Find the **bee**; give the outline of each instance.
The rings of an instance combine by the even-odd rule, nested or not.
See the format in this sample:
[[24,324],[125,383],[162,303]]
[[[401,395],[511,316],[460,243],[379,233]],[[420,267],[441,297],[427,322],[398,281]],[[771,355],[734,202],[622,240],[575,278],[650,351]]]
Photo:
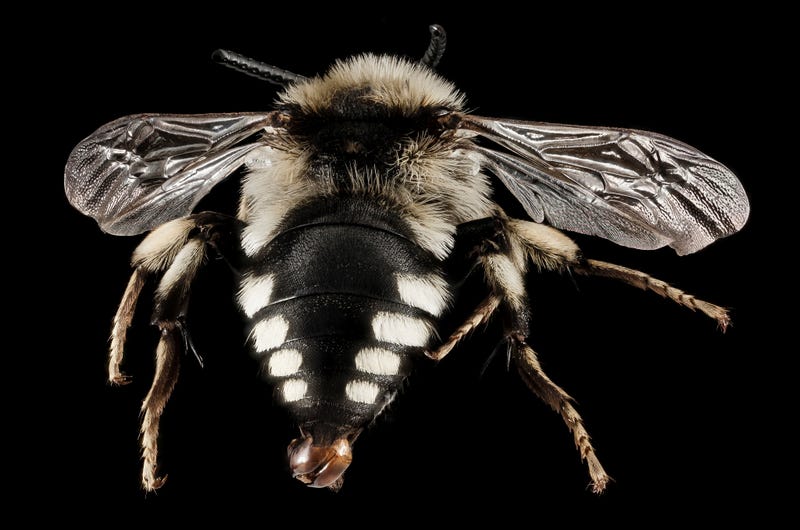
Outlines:
[[[65,166],[65,192],[70,203],[108,233],[127,237],[149,232],[132,254],[132,274],[112,324],[108,378],[113,385],[130,381],[122,371],[123,351],[138,299],[149,278],[156,280],[152,321],[160,333],[151,388],[141,404],[142,485],[153,491],[165,482],[158,469],[159,420],[176,383],[181,354],[191,348],[186,318],[192,283],[207,257],[220,254],[231,262],[239,283],[235,297],[249,330],[248,339],[263,374],[296,423],[299,435],[287,447],[291,474],[309,487],[339,489],[352,458],[354,441],[393,400],[414,366],[443,359],[471,332],[494,317],[500,319],[509,358],[529,388],[562,417],[588,470],[593,491],[602,493],[609,480],[571,397],[547,376],[528,340],[531,315],[524,279],[529,268],[611,278],[650,291],[714,319],[723,330],[729,323],[728,310],[697,298],[643,272],[586,257],[562,230],[600,237],[625,247],[648,250],[668,246],[684,256],[743,228],[750,211],[744,187],[729,169],[689,145],[656,133],[621,128],[580,126],[480,117],[465,110],[465,96],[435,71],[447,43],[444,29],[433,24],[429,46],[420,60],[368,53],[337,61],[322,76],[306,77],[220,49],[213,57],[224,65],[283,87],[269,112],[188,115],[144,114],[123,117],[99,128],[74,148]],[[194,209],[215,186],[233,174],[241,177],[241,192],[236,215]],[[457,294],[467,275],[479,277],[484,290],[476,307],[464,308],[464,322],[443,330],[444,319],[456,309]],[[492,197],[497,185],[506,187],[529,218],[511,218]]]

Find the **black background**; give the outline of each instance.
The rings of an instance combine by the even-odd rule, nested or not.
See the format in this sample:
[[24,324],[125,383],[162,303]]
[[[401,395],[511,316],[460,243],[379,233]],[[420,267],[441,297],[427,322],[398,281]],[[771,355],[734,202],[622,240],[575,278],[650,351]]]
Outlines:
[[[780,36],[769,31],[781,13],[726,12],[703,15],[674,6],[643,12],[531,7],[525,14],[485,3],[479,12],[396,6],[322,13],[307,5],[285,8],[225,4],[209,12],[196,5],[175,16],[143,4],[120,11],[49,13],[53,27],[31,26],[29,36],[48,44],[47,67],[31,75],[44,90],[32,112],[47,126],[27,138],[48,137],[46,155],[28,159],[38,167],[35,192],[49,200],[30,273],[18,274],[42,290],[22,304],[30,325],[26,374],[35,380],[8,408],[15,413],[19,493],[48,501],[30,517],[51,517],[50,500],[65,503],[56,515],[83,519],[116,510],[122,521],[156,513],[186,520],[220,514],[272,528],[283,515],[298,525],[375,523],[377,515],[393,523],[471,520],[536,524],[541,517],[648,524],[666,519],[718,521],[749,516],[772,517],[781,506],[774,475],[792,480],[787,416],[777,412],[789,389],[779,381],[790,346],[780,346],[775,330],[784,329],[772,299],[792,295],[783,285],[788,260],[775,225],[777,175],[767,166],[777,155],[771,117],[789,112],[779,99],[786,67],[779,62]],[[234,284],[223,263],[210,263],[195,286],[189,326],[206,368],[188,357],[162,422],[161,463],[170,480],[156,493],[145,494],[139,487],[138,408],[150,382],[157,333],[148,326],[149,296],[143,295],[127,348],[126,371],[134,377],[132,385],[114,389],[104,382],[109,325],[129,275],[128,260],[139,239],[111,237],[66,204],[62,184],[63,165],[72,147],[102,124],[123,115],[142,112],[193,113],[269,110],[275,88],[211,63],[209,56],[220,46],[308,76],[323,71],[334,58],[367,51],[420,57],[428,43],[428,23],[441,23],[448,32],[448,49],[437,70],[467,93],[470,107],[479,115],[652,130],[683,140],[721,161],[739,175],[752,200],[751,220],[742,232],[691,256],[679,257],[669,249],[642,253],[575,235],[587,255],[644,270],[698,296],[732,308],[733,326],[723,335],[711,320],[655,296],[611,281],[545,274],[529,278],[534,318],[530,339],[550,376],[576,398],[602,462],[615,480],[600,498],[589,492],[587,473],[560,418],[534,397],[499,355],[483,369],[497,339],[492,325],[438,365],[419,372],[387,413],[355,443],[355,459],[340,493],[307,489],[288,475],[284,446],[297,434],[257,375],[232,298]],[[235,181],[216,189],[208,207],[231,208],[236,194]]]

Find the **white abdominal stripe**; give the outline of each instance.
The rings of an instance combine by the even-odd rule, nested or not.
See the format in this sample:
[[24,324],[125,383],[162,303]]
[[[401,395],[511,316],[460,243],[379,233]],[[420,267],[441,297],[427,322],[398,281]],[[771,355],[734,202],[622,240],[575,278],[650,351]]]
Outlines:
[[[450,287],[447,281],[438,273],[416,274],[396,272],[391,276],[385,292],[371,292],[363,290],[363,286],[337,285],[328,294],[323,291],[309,294],[338,296],[343,297],[366,297],[372,299],[382,299],[387,303],[395,303],[405,305],[424,312],[435,318],[439,317],[444,313],[451,301]],[[286,274],[276,275],[272,273],[257,273],[251,272],[243,275],[237,295],[238,304],[244,314],[251,319],[260,311],[272,304],[280,302],[281,297],[275,300],[276,281],[285,280]],[[295,296],[302,293],[294,292]],[[284,295],[283,300],[288,299]]]
[[278,347],[282,345],[286,340],[289,329],[289,322],[282,316],[278,315],[260,321],[254,325],[251,333],[254,349],[256,353],[263,353]]
[[270,376],[278,378],[291,376],[299,372],[303,364],[303,358],[299,350],[286,348],[288,349],[279,349],[270,353],[268,359],[268,372]]
[[376,340],[396,345],[423,348],[427,346],[430,340],[435,334],[433,326],[426,320],[399,313],[387,312],[378,312],[372,320],[372,329]]
[[448,305],[451,297],[448,283],[440,276],[436,274],[416,275],[401,273],[396,273],[395,278],[399,295],[402,301],[408,305],[426,312],[435,317],[440,317]]
[[368,374],[386,376],[394,376],[399,374],[402,360],[400,355],[390,350],[376,347],[368,347],[359,350],[355,357],[355,366],[358,371]]
[[287,291],[280,273],[251,273],[242,279],[238,302],[243,312],[253,322],[249,339],[256,357],[261,362],[263,375],[274,384],[279,397],[299,414],[313,414],[316,406],[332,407],[350,411],[360,418],[385,406],[408,374],[414,357],[421,356],[436,338],[435,318],[444,313],[450,301],[449,285],[436,273],[419,274],[395,273],[387,275],[389,300],[383,299],[383,293],[372,297],[365,293]]
[[370,381],[360,380],[350,380],[345,387],[345,392],[348,399],[357,403],[370,404],[374,404],[381,393],[381,389],[379,385]]
[[252,318],[257,312],[270,304],[274,287],[274,278],[272,274],[266,274],[260,275],[248,274],[243,277],[238,295],[238,301],[242,310],[248,318]]
[[290,321],[282,314],[267,316],[253,325],[250,338],[253,349],[261,362],[264,374],[276,384],[276,392],[285,403],[295,403],[302,408],[312,407],[319,402],[336,403],[345,408],[349,407],[364,411],[363,407],[384,406],[387,399],[396,393],[397,387],[408,373],[410,357],[427,346],[434,334],[432,326],[427,319],[386,311],[378,311],[371,320],[371,332],[361,339],[345,336],[292,337]]

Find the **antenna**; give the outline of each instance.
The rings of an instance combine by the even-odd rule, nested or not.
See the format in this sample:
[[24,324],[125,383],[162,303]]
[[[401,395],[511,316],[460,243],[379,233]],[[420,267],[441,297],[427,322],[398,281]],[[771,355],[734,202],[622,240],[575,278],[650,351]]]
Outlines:
[[420,59],[420,63],[430,67],[432,69],[436,68],[444,53],[446,45],[446,33],[443,27],[437,24],[433,24],[429,26],[431,37],[429,45],[423,57]]
[[241,55],[227,50],[218,49],[211,54],[213,60],[223,65],[246,74],[268,82],[282,86],[292,83],[303,81],[308,78],[288,71]]

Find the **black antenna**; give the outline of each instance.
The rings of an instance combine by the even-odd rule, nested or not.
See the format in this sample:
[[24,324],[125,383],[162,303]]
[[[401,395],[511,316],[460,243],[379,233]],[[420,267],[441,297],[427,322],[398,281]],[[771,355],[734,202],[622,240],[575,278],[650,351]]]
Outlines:
[[219,49],[212,53],[213,60],[223,65],[246,74],[268,82],[282,86],[286,86],[287,84],[306,80],[307,78],[301,75],[295,74],[286,70],[251,59],[236,53],[225,50]]
[[431,39],[428,47],[424,55],[420,60],[421,63],[433,69],[438,65],[444,53],[447,39],[446,38],[446,33],[443,27],[437,24],[429,25],[429,30],[431,35]]

